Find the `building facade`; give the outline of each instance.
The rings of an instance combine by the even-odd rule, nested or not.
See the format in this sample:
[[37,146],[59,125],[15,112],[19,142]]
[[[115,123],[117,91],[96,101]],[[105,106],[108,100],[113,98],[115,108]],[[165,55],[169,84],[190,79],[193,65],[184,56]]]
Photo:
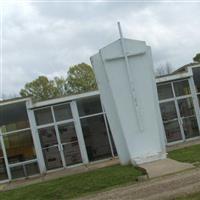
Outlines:
[[[18,178],[24,178],[47,173],[51,171],[99,161],[99,160],[110,159],[116,157],[117,153],[102,104],[101,104],[99,91],[96,91],[83,94],[54,99],[36,103],[32,103],[31,98],[20,99],[16,99],[9,101],[0,101],[0,182],[3,182]],[[156,78],[160,107],[165,131],[166,145],[170,145],[187,140],[199,138],[200,132],[200,65],[196,65],[184,67],[167,76]]]
[[186,66],[176,71],[172,74],[164,77],[157,78],[157,84],[158,94],[160,106],[166,138],[166,144],[173,144],[187,140],[198,138],[200,133],[200,100],[200,65],[196,64],[191,66]]

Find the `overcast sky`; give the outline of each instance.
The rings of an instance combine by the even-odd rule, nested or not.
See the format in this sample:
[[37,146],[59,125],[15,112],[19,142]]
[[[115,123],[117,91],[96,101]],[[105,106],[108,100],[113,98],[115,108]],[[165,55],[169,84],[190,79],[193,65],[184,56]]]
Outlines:
[[13,94],[17,94],[24,84],[36,78],[40,75],[45,75],[51,78],[60,75],[66,75],[69,66],[83,62],[89,63],[89,57],[98,51],[98,49],[119,38],[116,22],[120,20],[123,30],[124,36],[134,39],[146,41],[152,48],[154,66],[156,67],[167,62],[171,63],[174,68],[177,68],[192,61],[192,57],[198,52],[200,52],[200,3],[134,3],[114,2],[110,3],[103,1],[98,2],[84,3],[55,2],[53,3],[30,2],[24,3],[6,3],[1,6],[3,40],[1,40],[2,44],[2,52],[3,64],[1,74],[2,93],[8,95]]

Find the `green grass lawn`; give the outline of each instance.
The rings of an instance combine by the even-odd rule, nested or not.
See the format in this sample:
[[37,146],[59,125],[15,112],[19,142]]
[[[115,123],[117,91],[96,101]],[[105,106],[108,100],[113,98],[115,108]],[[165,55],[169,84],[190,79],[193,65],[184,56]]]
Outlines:
[[180,149],[174,150],[170,152],[168,152],[168,157],[175,160],[183,162],[196,163],[200,162],[200,145],[192,145],[194,146],[187,147]]
[[108,167],[85,173],[73,175],[68,176],[46,182],[34,184],[16,189],[9,191],[4,192],[0,192],[0,200],[27,200],[25,199],[32,200],[64,200],[73,198],[77,197],[91,193],[103,190],[116,186],[127,184],[135,183],[138,176],[142,175],[142,172],[138,170],[132,166],[124,166],[116,165],[114,166]]

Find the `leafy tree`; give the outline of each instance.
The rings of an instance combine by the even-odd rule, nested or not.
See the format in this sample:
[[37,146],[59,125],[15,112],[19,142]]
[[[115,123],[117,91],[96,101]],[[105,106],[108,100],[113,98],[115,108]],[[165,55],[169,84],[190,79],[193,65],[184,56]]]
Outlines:
[[198,62],[200,62],[200,53],[197,53],[193,59],[193,61]]
[[65,78],[61,76],[62,77],[55,77],[54,80],[54,84],[57,90],[58,96],[66,96],[68,94],[67,91],[67,83],[66,78]]
[[67,79],[61,76],[62,77],[56,77],[52,80],[50,80],[46,77],[44,76],[40,76],[36,79],[31,82],[25,84],[25,87],[20,91],[20,95],[23,97],[32,96],[33,100],[36,101],[40,101],[49,99],[68,95],[73,94],[84,93],[82,92],[92,91],[97,89],[97,86],[94,73],[92,68],[88,65],[84,63],[80,63],[82,64],[75,65],[69,68],[68,75]]
[[[53,80],[49,80],[47,77],[43,76],[39,76],[39,77],[31,82],[25,84],[25,85],[24,89],[21,89],[20,94],[23,97],[32,96],[33,100],[35,101],[39,101],[48,99],[60,96],[60,92],[58,88],[57,89],[58,84],[61,89],[61,84],[59,79],[56,78],[56,84],[55,83]],[[56,85],[57,84],[57,87]]]
[[77,94],[86,92],[91,91],[97,90],[97,85],[94,72],[91,66],[87,64],[83,63],[80,64],[77,65],[71,66],[68,72],[67,83],[67,90],[69,94]]

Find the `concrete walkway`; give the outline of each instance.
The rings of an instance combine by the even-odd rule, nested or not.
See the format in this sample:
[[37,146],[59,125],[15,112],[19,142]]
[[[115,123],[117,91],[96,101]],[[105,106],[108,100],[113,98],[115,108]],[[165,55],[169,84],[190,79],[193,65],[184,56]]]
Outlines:
[[149,178],[153,178],[167,175],[172,174],[183,171],[184,170],[191,169],[195,167],[192,164],[180,162],[168,158],[166,159],[160,160],[152,162],[139,165],[139,167],[140,167],[146,170],[147,173]]
[[194,168],[196,169],[192,169],[184,171],[180,173],[175,174],[161,177],[157,178],[151,179],[147,181],[132,185],[121,187],[116,188],[109,191],[103,192],[93,195],[88,196],[81,198],[78,199],[81,200],[112,200],[171,200],[179,196],[181,196],[200,191],[200,169],[198,168]]

